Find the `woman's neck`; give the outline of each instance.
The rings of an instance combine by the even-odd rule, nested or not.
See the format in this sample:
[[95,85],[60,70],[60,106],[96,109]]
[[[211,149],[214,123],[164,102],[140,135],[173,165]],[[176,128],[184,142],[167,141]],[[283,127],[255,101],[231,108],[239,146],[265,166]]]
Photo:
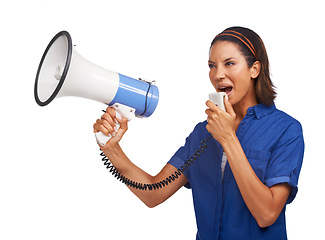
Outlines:
[[256,101],[244,102],[242,101],[238,103],[234,105],[233,104],[233,108],[236,114],[236,118],[239,118],[241,120],[244,118],[247,113],[248,108],[254,106],[258,104],[258,102]]
[[236,124],[238,128],[238,126],[247,113],[248,108],[254,106],[258,104],[258,103],[254,89],[254,90],[249,92],[246,96],[237,103],[233,105],[234,112],[236,113]]
[[237,103],[233,105],[233,108],[236,114],[236,118],[240,119],[240,121],[244,118],[247,112],[248,108],[254,106],[258,104],[258,102],[256,94],[255,85],[252,85],[249,90],[243,98]]

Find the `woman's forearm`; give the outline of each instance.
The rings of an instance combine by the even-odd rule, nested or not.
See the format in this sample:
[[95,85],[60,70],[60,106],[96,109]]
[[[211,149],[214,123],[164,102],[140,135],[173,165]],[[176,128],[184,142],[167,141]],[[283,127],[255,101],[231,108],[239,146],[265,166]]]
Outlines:
[[[155,176],[150,175],[140,168],[131,162],[125,154],[119,144],[112,146],[108,144],[103,150],[105,154],[119,172],[121,174],[127,178],[135,182],[145,184],[152,184],[157,183],[165,179],[176,171],[176,168],[169,164],[168,164],[162,169],[160,173]],[[182,174],[176,181],[171,183],[164,187],[156,190],[141,190],[133,188],[129,186],[128,187],[139,199],[149,207],[154,207],[158,205],[163,202],[176,192],[179,188],[183,186],[187,181],[186,177]]]
[[[106,156],[111,162],[120,174],[134,182],[150,185],[161,181],[167,178],[176,172],[176,168],[169,164],[164,167],[158,175],[152,176],[133,164],[123,151],[119,144],[120,141],[128,128],[126,118],[116,118],[116,110],[108,106],[105,113],[101,117],[101,119],[97,119],[95,124],[93,125],[95,133],[99,131],[106,135],[111,135],[113,136],[101,149]],[[149,207],[153,207],[163,202],[178,190],[182,186],[187,182],[186,176],[182,175],[172,183],[167,185],[167,186],[157,190],[140,190],[130,187],[129,188],[135,195]],[[115,130],[117,121],[121,125],[116,133]]]

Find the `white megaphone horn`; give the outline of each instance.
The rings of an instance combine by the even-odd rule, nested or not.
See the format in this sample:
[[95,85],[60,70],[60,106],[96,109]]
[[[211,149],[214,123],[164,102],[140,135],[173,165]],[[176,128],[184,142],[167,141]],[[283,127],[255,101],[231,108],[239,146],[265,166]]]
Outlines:
[[[37,71],[34,89],[34,93],[35,99],[38,105],[43,106],[47,105],[54,99],[58,97],[69,96],[76,96],[90,99],[107,104],[115,108],[118,115],[127,117],[129,121],[135,115],[139,117],[148,117],[155,111],[159,98],[159,92],[157,87],[150,82],[134,79],[112,71],[108,70],[90,62],[81,56],[74,48],[70,34],[66,31],[62,31],[55,35],[48,45],[42,57]],[[99,144],[104,145],[111,138],[98,131],[95,135]]]

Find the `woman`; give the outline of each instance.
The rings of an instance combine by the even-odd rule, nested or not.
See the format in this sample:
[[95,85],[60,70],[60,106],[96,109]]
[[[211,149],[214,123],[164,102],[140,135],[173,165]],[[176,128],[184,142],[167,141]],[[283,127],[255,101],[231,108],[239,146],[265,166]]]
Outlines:
[[175,181],[162,188],[152,191],[146,191],[130,188],[148,207],[153,207],[163,202],[184,185],[192,190],[198,230],[196,239],[287,239],[285,221],[285,206],[293,200],[297,192],[297,184],[302,162],[304,150],[304,141],[300,123],[275,107],[273,101],[276,95],[269,74],[269,67],[267,54],[263,43],[259,36],[250,29],[239,27],[233,27],[227,29],[215,37],[211,45],[208,63],[210,70],[209,74],[210,80],[217,92],[226,92],[225,102],[226,112],[222,110],[210,101],[206,102],[207,108],[207,121],[198,124],[188,137],[184,146],[179,149],[157,176],[151,176],[133,164],[122,151],[119,142],[127,129],[127,119],[116,119],[114,109],[108,107],[106,112],[94,125],[94,132],[102,131],[106,135],[113,134],[116,120],[121,124],[120,128],[113,138],[101,149],[121,174],[137,182],[152,184],[165,179],[187,163],[186,162],[202,145],[206,145],[205,152]]

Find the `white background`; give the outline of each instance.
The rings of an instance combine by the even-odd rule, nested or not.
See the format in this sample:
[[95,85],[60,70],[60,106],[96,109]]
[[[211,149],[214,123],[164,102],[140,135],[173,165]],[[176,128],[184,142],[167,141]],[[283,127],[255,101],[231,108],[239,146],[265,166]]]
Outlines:
[[84,99],[70,97],[57,99],[44,108],[39,107],[34,100],[33,91],[36,71],[41,57],[48,43],[55,34],[63,29],[69,31],[79,53],[96,64],[131,77],[156,80],[160,91],[159,105],[152,117],[145,119],[134,119],[129,125],[129,130],[122,142],[123,148],[132,161],[151,174],[156,174],[182,144],[197,122],[205,120],[205,102],[209,92],[213,91],[208,78],[208,48],[213,37],[227,27],[238,25],[251,28],[261,36],[265,43],[269,56],[273,80],[278,92],[277,107],[298,119],[303,125],[306,147],[304,162],[300,178],[298,195],[294,202],[287,207],[287,225],[289,239],[319,239],[323,234],[324,196],[322,183],[324,170],[323,137],[325,133],[323,124],[324,54],[324,20],[323,5],[321,1],[194,1],[173,0],[157,1],[132,0],[122,1],[59,1],[41,0],[17,1],[2,1],[0,8],[1,35],[0,40],[0,64],[1,74],[0,101],[1,105],[0,190],[0,239],[177,239],[195,239],[196,227],[190,190],[182,189],[163,204],[153,209],[148,209],[124,186],[110,175],[101,162],[99,151],[92,132],[92,124],[102,114],[103,104]]

